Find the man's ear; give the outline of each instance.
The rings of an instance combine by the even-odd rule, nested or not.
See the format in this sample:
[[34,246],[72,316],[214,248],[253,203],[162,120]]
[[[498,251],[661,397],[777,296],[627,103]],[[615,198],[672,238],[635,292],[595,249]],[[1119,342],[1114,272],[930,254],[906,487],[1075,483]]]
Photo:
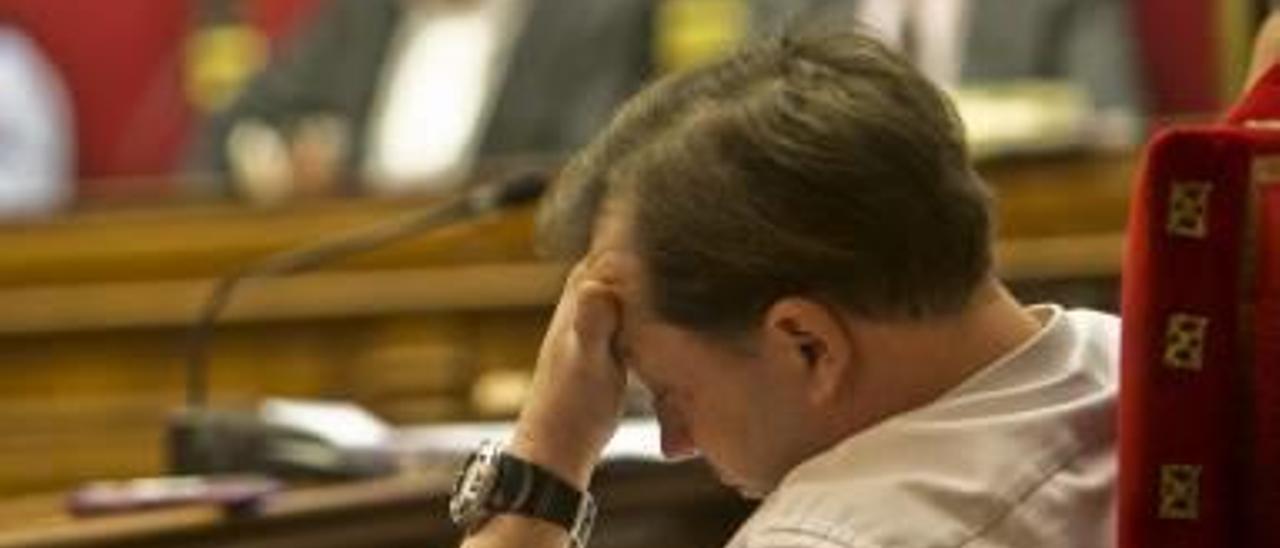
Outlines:
[[846,319],[839,310],[818,301],[801,297],[787,297],[774,302],[765,313],[761,333],[770,357],[790,367],[791,372],[804,377],[810,402],[825,403],[835,399],[850,380],[856,361],[856,349]]

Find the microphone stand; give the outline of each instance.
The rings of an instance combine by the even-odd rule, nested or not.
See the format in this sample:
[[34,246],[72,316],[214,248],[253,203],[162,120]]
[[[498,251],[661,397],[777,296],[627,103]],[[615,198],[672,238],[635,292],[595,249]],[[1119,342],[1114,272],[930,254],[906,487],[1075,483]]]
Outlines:
[[[272,436],[280,433],[251,413],[211,409],[208,405],[208,353],[216,321],[230,303],[235,291],[244,283],[256,279],[293,275],[311,270],[349,256],[379,248],[397,241],[532,201],[540,196],[547,184],[547,177],[540,173],[530,173],[503,182],[465,190],[426,210],[333,236],[308,245],[282,251],[239,269],[219,279],[203,304],[189,334],[185,362],[186,404],[171,420],[169,435],[170,466],[176,474],[199,474],[256,471],[278,467],[267,454]],[[382,472],[378,470],[357,471],[356,475]]]

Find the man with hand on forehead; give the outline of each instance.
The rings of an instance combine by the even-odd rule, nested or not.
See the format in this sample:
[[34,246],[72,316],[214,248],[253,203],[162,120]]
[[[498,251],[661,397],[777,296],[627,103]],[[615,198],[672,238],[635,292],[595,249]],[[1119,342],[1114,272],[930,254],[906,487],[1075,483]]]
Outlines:
[[591,520],[588,479],[616,425],[628,372],[652,391],[665,455],[704,457],[724,483],[764,502],[730,542],[731,547],[1035,547],[1112,545],[1115,401],[1119,322],[1107,314],[1019,303],[993,275],[990,195],[968,162],[962,128],[948,100],[907,62],[864,34],[809,32],[751,46],[718,62],[661,80],[625,105],[609,127],[566,168],[541,212],[539,237],[562,257],[576,261],[541,348],[530,398],[507,445],[478,451],[463,475],[451,509],[469,531],[465,548],[584,545]]

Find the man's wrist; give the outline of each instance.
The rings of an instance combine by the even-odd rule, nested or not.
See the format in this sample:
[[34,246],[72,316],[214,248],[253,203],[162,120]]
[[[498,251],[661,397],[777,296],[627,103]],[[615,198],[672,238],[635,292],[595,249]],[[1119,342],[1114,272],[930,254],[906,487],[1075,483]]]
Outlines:
[[450,513],[455,523],[471,532],[487,527],[487,523],[496,516],[511,514],[526,516],[555,525],[567,531],[576,548],[584,547],[594,523],[596,505],[590,494],[565,479],[567,475],[524,457],[511,447],[492,442],[484,442],[472,455],[462,469],[450,500]]
[[574,445],[573,440],[557,440],[555,436],[549,434],[543,435],[518,427],[515,434],[506,447],[506,451],[512,455],[544,468],[579,490],[585,492],[599,456]]

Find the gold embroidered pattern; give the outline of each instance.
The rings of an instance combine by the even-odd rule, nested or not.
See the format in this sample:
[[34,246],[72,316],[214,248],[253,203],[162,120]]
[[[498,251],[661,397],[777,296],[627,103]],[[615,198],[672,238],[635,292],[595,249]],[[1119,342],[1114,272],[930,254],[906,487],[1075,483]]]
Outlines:
[[1166,229],[1172,235],[1197,238],[1203,238],[1207,233],[1207,218],[1210,192],[1212,187],[1209,183],[1200,181],[1181,181],[1172,183]]
[[1163,358],[1164,366],[1174,369],[1199,371],[1202,367],[1204,346],[1209,321],[1207,317],[1178,313],[1174,313],[1169,318],[1167,325]]
[[[1253,183],[1257,185],[1265,185],[1280,182],[1280,155],[1271,154],[1259,156],[1254,159],[1251,166],[1251,175]],[[1271,129],[1277,129],[1273,127]]]
[[1194,520],[1199,518],[1199,499],[1201,467],[1196,465],[1176,464],[1160,466],[1159,507],[1158,517],[1162,519]]

